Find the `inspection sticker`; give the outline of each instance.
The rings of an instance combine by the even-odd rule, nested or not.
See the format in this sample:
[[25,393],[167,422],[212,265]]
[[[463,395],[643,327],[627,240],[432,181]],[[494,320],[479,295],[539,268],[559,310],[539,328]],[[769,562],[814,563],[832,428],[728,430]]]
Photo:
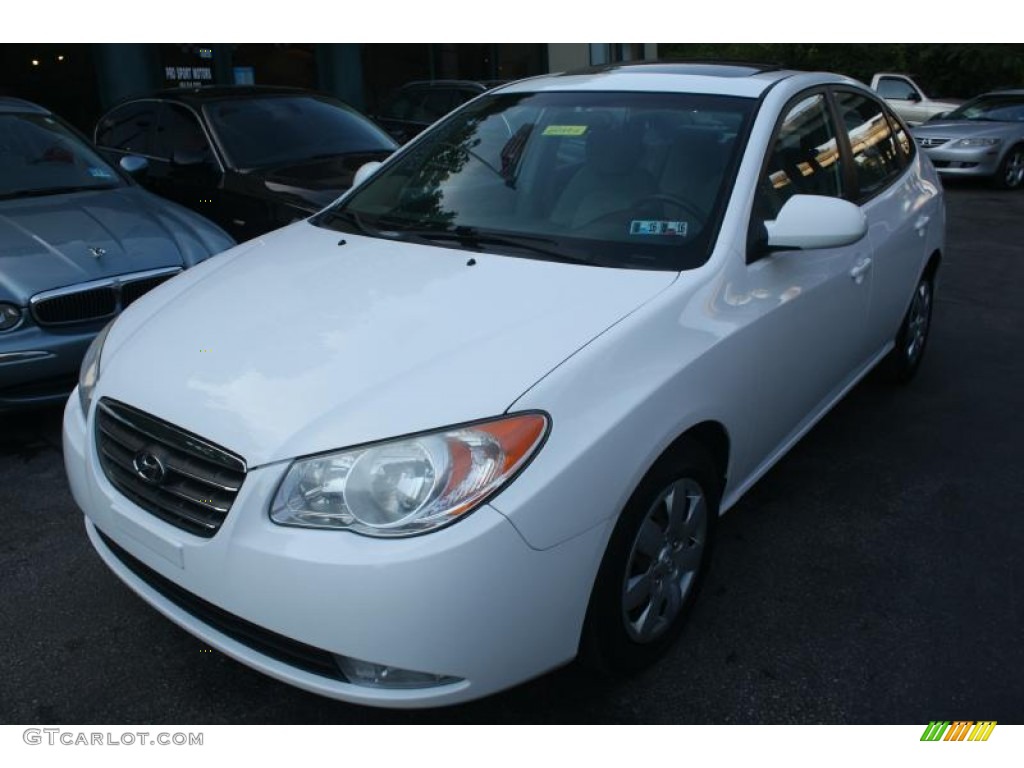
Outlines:
[[632,220],[630,227],[629,234],[634,235],[666,235],[687,236],[687,221],[639,220]]
[[542,136],[565,136],[576,137],[584,135],[587,130],[587,125],[549,125],[542,132]]
[[112,174],[108,171],[104,169],[97,167],[90,167],[88,170],[89,175],[95,178],[112,178]]

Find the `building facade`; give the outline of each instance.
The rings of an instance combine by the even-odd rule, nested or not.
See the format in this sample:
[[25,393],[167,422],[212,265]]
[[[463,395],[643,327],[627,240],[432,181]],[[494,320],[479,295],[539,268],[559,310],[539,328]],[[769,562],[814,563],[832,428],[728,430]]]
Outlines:
[[571,43],[555,44],[492,43],[466,44],[367,44],[173,43],[169,44],[7,44],[0,47],[0,95],[18,96],[45,105],[87,132],[104,110],[120,99],[165,88],[236,84],[286,85],[329,92],[370,113],[390,91],[412,80],[456,79],[501,81],[622,61],[657,58],[656,44]]

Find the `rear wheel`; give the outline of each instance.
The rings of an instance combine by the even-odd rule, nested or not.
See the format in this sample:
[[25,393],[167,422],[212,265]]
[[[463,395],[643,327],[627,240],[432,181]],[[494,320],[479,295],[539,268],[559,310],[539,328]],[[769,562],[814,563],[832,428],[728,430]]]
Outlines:
[[993,180],[996,186],[1003,189],[1019,189],[1024,183],[1024,145],[1018,144],[1009,150],[1003,160]]
[[706,571],[721,491],[720,475],[705,450],[695,441],[685,440],[655,464],[634,493],[621,516],[605,553],[589,606],[584,639],[585,660],[605,671],[615,673],[632,671],[647,666],[666,652],[681,630]]
[[913,297],[895,341],[895,346],[888,357],[888,367],[892,377],[897,383],[905,383],[910,381],[916,373],[923,357],[931,326],[931,320],[934,291],[934,279],[932,274],[927,273],[921,279],[915,289]]

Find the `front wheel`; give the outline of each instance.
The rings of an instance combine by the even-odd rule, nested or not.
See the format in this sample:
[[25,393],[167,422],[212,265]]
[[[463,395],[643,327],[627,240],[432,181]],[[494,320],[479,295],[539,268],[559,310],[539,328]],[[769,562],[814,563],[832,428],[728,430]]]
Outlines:
[[993,180],[994,184],[1000,189],[1019,189],[1024,183],[1024,145],[1018,144],[1009,150],[1003,160]]
[[888,358],[888,367],[892,377],[898,383],[908,383],[915,375],[920,365],[930,332],[934,289],[933,275],[926,274],[921,279],[915,289],[912,300],[895,340],[895,346]]
[[687,440],[660,459],[650,470],[626,506],[613,533],[592,593],[584,634],[585,659],[602,670],[613,673],[630,672],[650,664],[666,652],[682,628],[706,570],[721,491],[720,475],[701,445]]

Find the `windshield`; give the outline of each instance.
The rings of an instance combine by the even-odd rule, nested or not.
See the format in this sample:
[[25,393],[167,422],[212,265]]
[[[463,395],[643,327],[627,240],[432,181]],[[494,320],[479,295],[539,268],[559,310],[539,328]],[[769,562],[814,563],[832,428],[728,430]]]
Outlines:
[[397,145],[389,136],[369,120],[348,106],[330,99],[309,95],[227,99],[204,106],[204,112],[233,166],[244,169],[296,163],[305,160],[359,153],[393,151]]
[[978,97],[966,103],[947,115],[945,119],[1016,122],[1024,122],[1024,95],[987,95]]
[[0,199],[6,199],[119,187],[123,183],[116,172],[93,150],[54,117],[34,114],[0,114]]
[[431,129],[352,194],[313,220],[317,225],[379,237],[430,242],[437,245],[599,265],[676,271],[700,265],[707,259],[755,102],[749,99],[670,93],[603,93],[545,92],[497,94],[479,99]]

